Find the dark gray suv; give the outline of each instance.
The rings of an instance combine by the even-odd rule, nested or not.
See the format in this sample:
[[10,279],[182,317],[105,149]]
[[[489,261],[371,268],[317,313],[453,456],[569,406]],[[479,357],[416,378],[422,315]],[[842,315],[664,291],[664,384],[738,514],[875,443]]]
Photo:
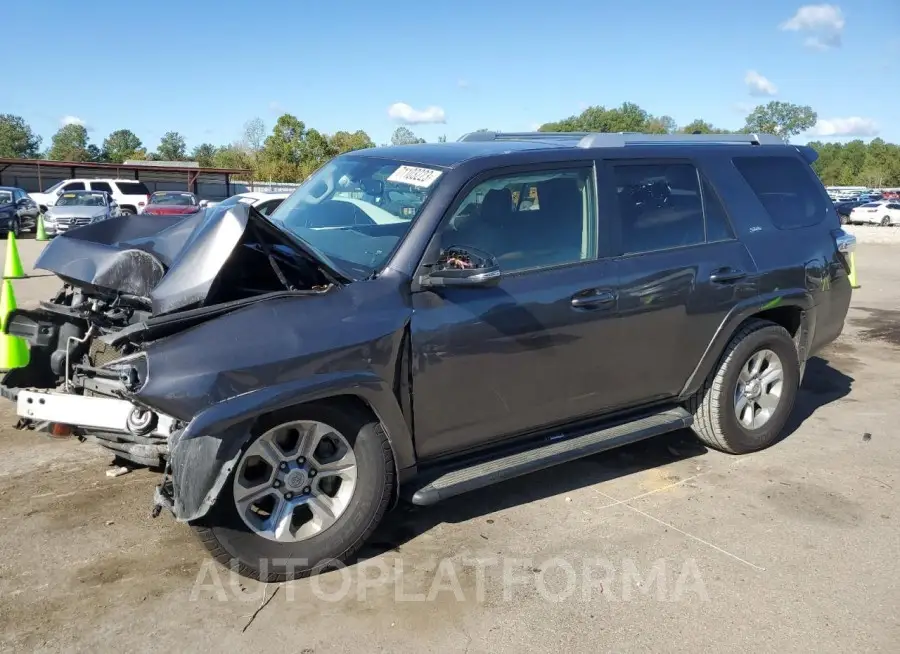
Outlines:
[[65,233],[49,245],[35,265],[56,273],[65,284],[53,301],[12,313],[6,329],[31,343],[30,364],[5,374],[2,392],[16,402],[22,426],[76,434],[133,462],[163,469],[154,504],[193,526],[216,559],[253,577],[277,581],[305,575],[351,557],[399,497],[422,506],[496,482],[687,426],[707,445],[731,453],[753,452],[779,439],[811,354],[840,335],[851,298],[848,255],[855,248],[811,166],[816,152],[767,135],[509,134],[479,132],[452,143],[376,148],[341,155],[322,167],[268,217],[233,199],[189,217],[137,216],[113,219]]

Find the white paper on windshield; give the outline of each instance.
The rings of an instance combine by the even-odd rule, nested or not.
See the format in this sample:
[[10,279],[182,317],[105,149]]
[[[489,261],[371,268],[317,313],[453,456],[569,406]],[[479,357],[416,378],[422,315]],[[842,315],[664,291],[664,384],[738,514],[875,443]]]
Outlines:
[[439,177],[443,171],[427,168],[411,166],[400,166],[400,167],[387,178],[387,181],[412,185],[417,187],[426,188],[430,187]]

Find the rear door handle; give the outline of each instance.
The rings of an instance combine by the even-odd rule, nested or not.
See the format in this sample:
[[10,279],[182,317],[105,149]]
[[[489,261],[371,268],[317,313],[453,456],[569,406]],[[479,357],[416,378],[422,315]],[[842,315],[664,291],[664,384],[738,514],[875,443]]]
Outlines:
[[720,284],[728,284],[736,282],[746,277],[747,273],[743,271],[730,268],[722,268],[711,273],[709,278],[710,282]]
[[590,289],[574,295],[571,299],[571,306],[574,308],[597,308],[606,305],[612,304],[615,300],[615,295],[613,292],[600,289]]

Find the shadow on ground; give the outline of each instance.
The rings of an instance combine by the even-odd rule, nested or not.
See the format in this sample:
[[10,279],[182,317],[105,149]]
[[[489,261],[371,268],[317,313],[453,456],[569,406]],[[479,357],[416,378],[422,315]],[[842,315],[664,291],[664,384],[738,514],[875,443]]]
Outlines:
[[[579,465],[565,464],[527,475],[449,499],[430,507],[417,507],[404,502],[388,515],[358,556],[358,560],[364,560],[398,548],[441,523],[461,523],[516,506],[529,503],[705,454],[707,450],[689,429],[675,432],[582,459]],[[791,416],[779,441],[789,437],[818,408],[845,397],[850,391],[853,380],[830,363],[852,369],[855,359],[851,354],[838,349],[825,352],[809,360],[803,383]]]

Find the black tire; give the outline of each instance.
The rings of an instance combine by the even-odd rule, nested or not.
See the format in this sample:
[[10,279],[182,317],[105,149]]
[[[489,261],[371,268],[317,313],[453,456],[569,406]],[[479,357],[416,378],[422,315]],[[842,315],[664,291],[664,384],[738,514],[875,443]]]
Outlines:
[[16,218],[11,221],[6,235],[8,239],[10,234],[14,235],[17,239],[20,235],[20,223],[18,218]]
[[[687,408],[694,414],[693,429],[702,442],[715,449],[732,454],[742,454],[757,451],[768,447],[777,441],[793,408],[800,380],[800,368],[796,346],[788,331],[779,325],[765,320],[753,319],[745,324],[732,339],[723,354],[716,369],[712,372],[698,393],[689,400]],[[734,395],[741,369],[752,355],[762,349],[770,349],[780,358],[784,371],[783,387],[781,401],[766,424],[755,430],[749,430],[739,423],[734,407]]]
[[884,216],[881,221],[881,226],[886,227],[891,225],[891,220],[889,216]]
[[135,215],[135,211],[129,208],[120,208],[120,216],[126,216]]
[[849,223],[849,216],[842,214],[839,215],[840,220],[840,224],[844,225]]
[[[191,525],[201,542],[219,564],[249,578],[267,582],[280,582],[306,577],[313,573],[321,573],[347,561],[357,552],[380,522],[392,501],[395,481],[395,468],[391,447],[383,429],[370,415],[339,405],[327,403],[312,403],[273,416],[255,431],[255,438],[278,424],[303,419],[317,420],[326,423],[342,433],[353,449],[357,463],[357,486],[346,510],[333,526],[306,540],[294,543],[280,543],[268,540],[254,533],[238,514],[231,490],[237,465],[223,488],[217,502],[203,519]],[[291,566],[284,560],[292,560]]]

